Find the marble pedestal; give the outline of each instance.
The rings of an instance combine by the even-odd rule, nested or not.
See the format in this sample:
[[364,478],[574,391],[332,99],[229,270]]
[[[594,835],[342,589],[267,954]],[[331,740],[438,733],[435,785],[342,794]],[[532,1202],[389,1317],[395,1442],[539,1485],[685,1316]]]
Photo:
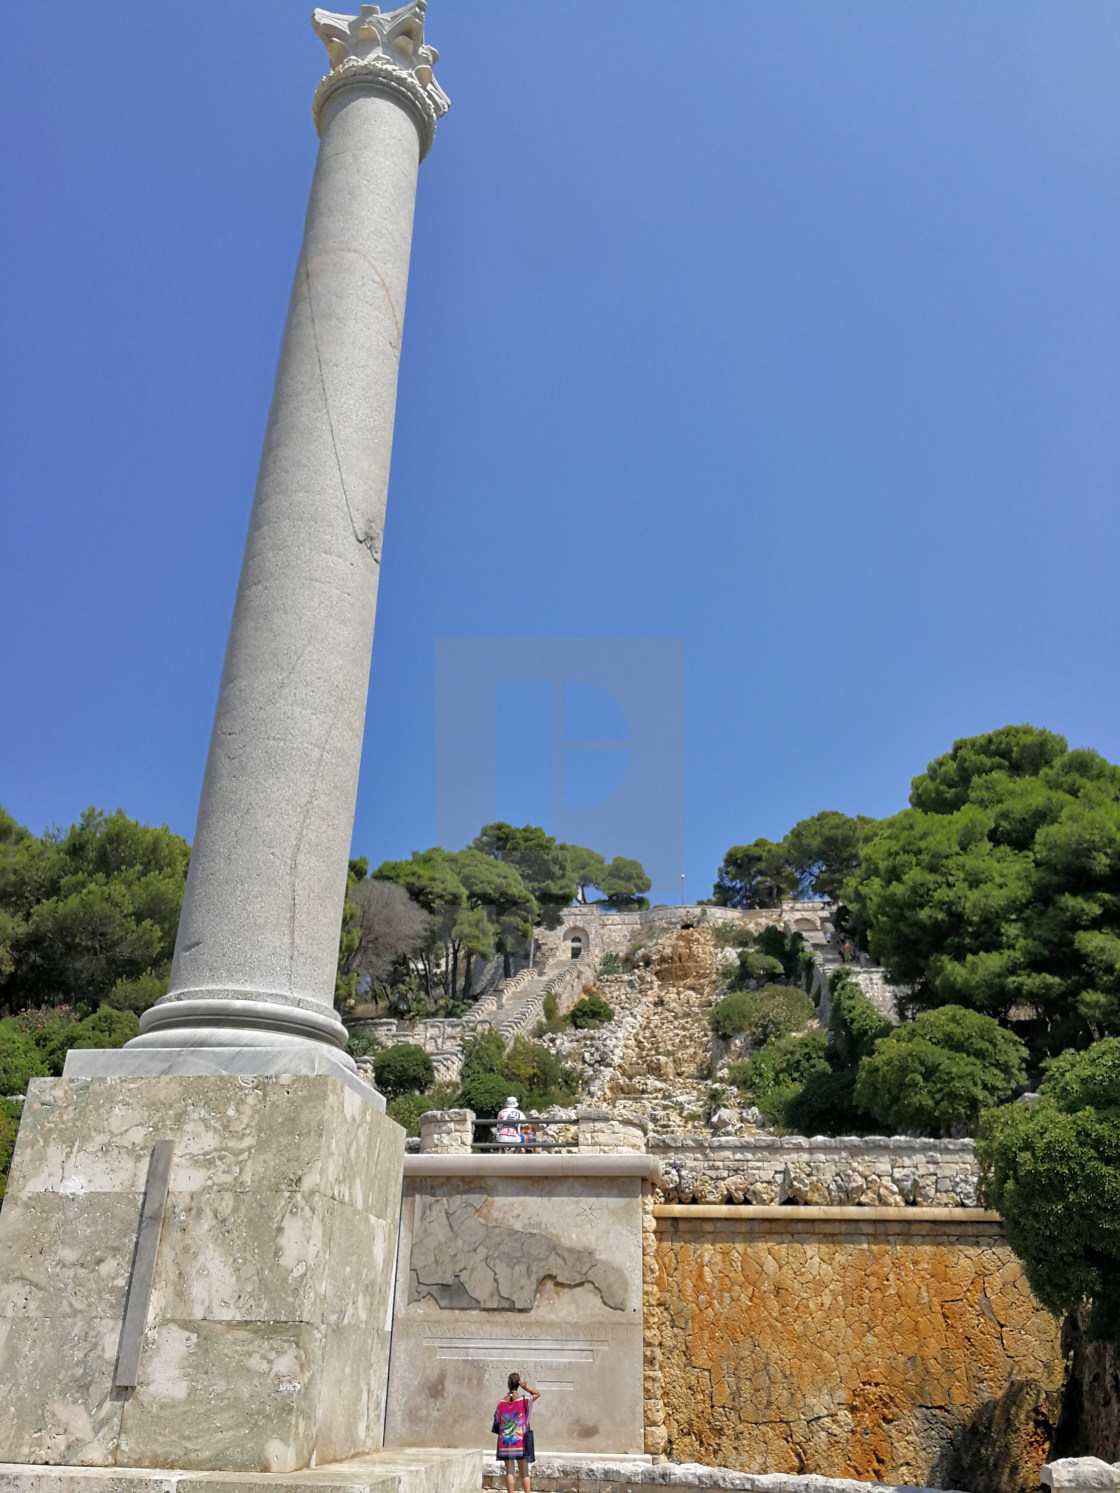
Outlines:
[[[401,1127],[332,1076],[224,1076],[35,1079],[29,1088],[0,1222],[0,1463],[220,1470],[229,1473],[290,1473],[359,1456],[381,1447],[404,1137]],[[150,1158],[157,1141],[175,1142],[134,1390],[113,1388]]]

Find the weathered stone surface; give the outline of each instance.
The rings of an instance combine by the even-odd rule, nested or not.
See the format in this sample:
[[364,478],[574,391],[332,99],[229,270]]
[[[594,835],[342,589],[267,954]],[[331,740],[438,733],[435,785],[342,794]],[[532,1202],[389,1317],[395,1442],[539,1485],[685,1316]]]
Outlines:
[[[539,1445],[567,1450],[643,1452],[641,1189],[650,1185],[633,1176],[533,1174],[512,1158],[509,1174],[492,1169],[476,1177],[420,1175],[408,1178],[402,1213],[389,1392],[388,1441],[412,1445],[444,1440],[477,1445],[487,1442],[491,1410],[514,1369],[543,1392],[533,1416]],[[642,1159],[590,1156],[587,1165]],[[561,1158],[574,1171],[582,1160],[574,1155]],[[526,1162],[550,1162],[552,1157],[529,1157]],[[435,1165],[438,1157],[416,1158]]]
[[627,1279],[617,1267],[592,1252],[565,1244],[538,1230],[485,1223],[479,1214],[491,1200],[491,1193],[482,1187],[450,1197],[417,1197],[415,1233],[410,1259],[411,1299],[417,1301],[428,1295],[445,1308],[529,1311],[544,1280],[550,1279],[565,1287],[593,1286],[606,1306],[623,1311],[627,1296]]
[[[780,1218],[752,1219],[748,1208],[735,1219],[658,1219],[646,1252],[647,1339],[654,1343],[647,1394],[647,1424],[664,1426],[670,1457],[740,1468],[927,1485],[952,1481],[960,1435],[1015,1383],[1033,1383],[1045,1394],[1060,1388],[1063,1368],[1056,1322],[1038,1306],[996,1223],[923,1221],[913,1228],[900,1208],[899,1221],[804,1219],[791,1207]],[[1023,1480],[1003,1487],[1033,1487],[1041,1457],[1028,1447],[1018,1461]]]
[[[811,1475],[753,1474],[726,1467],[666,1462],[642,1465],[636,1458],[576,1458],[546,1455],[539,1458],[533,1469],[533,1485],[544,1493],[636,1493],[640,1490],[669,1487],[682,1490],[704,1490],[708,1493],[931,1493],[920,1488],[897,1489],[893,1485]],[[493,1458],[483,1460],[483,1487],[491,1490],[505,1487],[501,1465]]]
[[[285,1471],[370,1450],[380,1436],[404,1137],[400,1128],[333,1078],[227,1078],[34,1080],[25,1108],[0,1224],[0,1457],[8,1461]],[[150,1148],[162,1137],[177,1141],[136,1391],[111,1389]]]
[[432,1493],[476,1493],[480,1480],[481,1453],[463,1449],[396,1449],[391,1452],[381,1451],[325,1467],[287,1474],[231,1474],[220,1472],[89,1467],[36,1467],[0,1465],[0,1493],[189,1493],[314,1493]]
[[1089,1456],[1058,1459],[1041,1467],[1041,1482],[1055,1491],[1069,1489],[1105,1490],[1109,1493],[1120,1488],[1120,1464],[1111,1464],[1097,1458]]
[[425,1154],[470,1153],[473,1138],[474,1112],[468,1109],[451,1109],[425,1112],[420,1118],[420,1151]]

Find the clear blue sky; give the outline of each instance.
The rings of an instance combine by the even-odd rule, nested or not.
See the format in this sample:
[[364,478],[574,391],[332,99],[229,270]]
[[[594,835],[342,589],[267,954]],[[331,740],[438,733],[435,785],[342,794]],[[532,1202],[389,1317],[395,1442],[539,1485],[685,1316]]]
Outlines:
[[[684,863],[690,895],[707,893],[723,850],[826,807],[881,816],[904,805],[910,777],[955,737],[1026,719],[1120,759],[1117,683],[1120,432],[1120,8],[1111,0],[824,0],[431,1],[427,27],[453,107],[421,172],[356,847],[377,862],[433,840],[433,645],[438,637],[670,637],[684,643]],[[191,834],[271,385],[316,147],[308,103],[326,60],[301,0],[191,0],[190,5],[80,6],[11,8],[3,21],[0,460],[0,802],[37,831],[96,803]]]

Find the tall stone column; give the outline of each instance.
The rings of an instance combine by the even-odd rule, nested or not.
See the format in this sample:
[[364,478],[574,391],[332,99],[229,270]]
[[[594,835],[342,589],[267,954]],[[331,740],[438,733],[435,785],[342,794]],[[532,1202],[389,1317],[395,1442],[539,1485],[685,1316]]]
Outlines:
[[[333,991],[367,688],[417,169],[447,102],[431,77],[436,54],[423,43],[424,0],[384,15],[367,5],[358,17],[313,13],[333,63],[313,102],[321,145],[283,342],[212,739],[169,994],[143,1017],[141,1036],[122,1051],[72,1053],[62,1078],[31,1081],[0,1217],[0,1464],[8,1493],[90,1493],[89,1466],[113,1470],[114,1488],[166,1493],[182,1470],[283,1475],[314,1467],[317,1490],[400,1489],[419,1469],[323,1468],[374,1452],[382,1442],[404,1136],[346,1056]],[[461,1459],[459,1482],[439,1478],[445,1493],[478,1488],[477,1458]]]
[[313,115],[321,141],[287,319],[221,685],[168,994],[141,1018],[141,1035],[119,1054],[75,1055],[66,1075],[331,1072],[356,1084],[333,995],[367,695],[417,174],[448,101],[431,74],[439,54],[423,41],[424,0],[385,13],[365,4],[356,18],[314,10],[313,26],[327,46],[332,67],[314,96]]

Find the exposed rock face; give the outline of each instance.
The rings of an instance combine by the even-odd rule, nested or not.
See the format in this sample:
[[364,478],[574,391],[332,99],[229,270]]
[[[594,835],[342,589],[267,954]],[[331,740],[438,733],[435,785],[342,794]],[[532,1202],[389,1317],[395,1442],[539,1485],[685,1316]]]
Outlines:
[[1019,1493],[1036,1487],[1063,1378],[1057,1324],[1035,1301],[997,1223],[916,1224],[880,1220],[854,1223],[753,1218],[746,1209],[737,1219],[658,1219],[647,1262],[647,1341],[653,1349],[665,1447],[670,1459],[728,1465],[752,1472],[812,1473],[918,1486],[967,1487],[978,1493]]

